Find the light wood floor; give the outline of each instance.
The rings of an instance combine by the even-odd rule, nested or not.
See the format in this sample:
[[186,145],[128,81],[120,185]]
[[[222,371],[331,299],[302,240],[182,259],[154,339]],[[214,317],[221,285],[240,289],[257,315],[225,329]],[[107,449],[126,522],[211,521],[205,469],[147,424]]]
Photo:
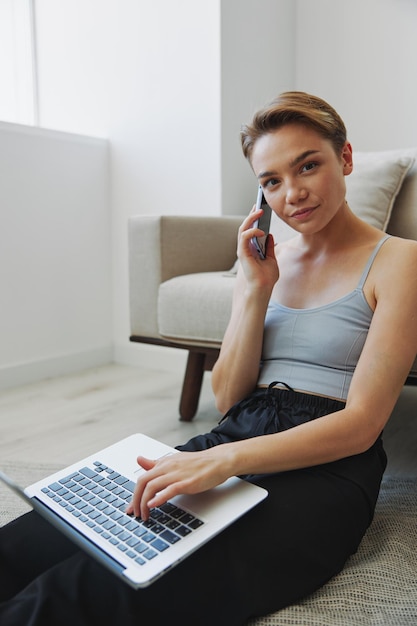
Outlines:
[[179,368],[177,372],[156,371],[118,365],[110,365],[5,391],[0,394],[0,460],[21,461],[30,458],[34,461],[69,464],[135,432],[142,432],[172,445],[180,443],[197,433],[210,429],[217,423],[219,416],[214,406],[209,377],[205,380],[198,415],[191,424],[179,421],[178,405],[183,373]]
[[[135,432],[142,432],[172,445],[186,441],[189,437],[208,430],[217,424],[220,416],[216,410],[210,384],[210,374],[206,373],[198,414],[191,423],[180,422],[178,414],[178,405],[183,373],[182,367],[173,372],[149,370],[119,365],[110,365],[0,392],[0,464],[9,461],[31,461],[67,465]],[[390,459],[389,474],[417,476],[417,387],[406,387],[386,430],[384,439]]]

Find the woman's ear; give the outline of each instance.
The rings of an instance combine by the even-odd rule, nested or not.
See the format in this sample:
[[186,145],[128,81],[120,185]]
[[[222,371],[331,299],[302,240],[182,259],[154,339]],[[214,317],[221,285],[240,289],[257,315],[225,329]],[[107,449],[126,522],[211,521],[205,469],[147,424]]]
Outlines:
[[353,160],[352,147],[349,142],[345,142],[342,152],[343,174],[346,176],[352,172],[353,168]]

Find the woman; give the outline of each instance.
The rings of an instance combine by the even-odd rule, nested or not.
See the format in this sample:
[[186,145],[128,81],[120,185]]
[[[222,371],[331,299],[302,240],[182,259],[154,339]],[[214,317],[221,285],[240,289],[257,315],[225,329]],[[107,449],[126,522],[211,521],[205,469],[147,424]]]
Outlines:
[[[228,411],[218,427],[178,448],[184,452],[155,462],[139,456],[138,463],[147,471],[139,480],[129,512],[148,518],[150,509],[181,493],[199,493],[236,474],[267,488],[269,498],[146,590],[136,592],[114,579],[31,512],[3,529],[0,534],[1,576],[1,622],[7,624],[135,624],[147,618],[157,624],[175,623],[212,626],[242,624],[249,618],[275,611],[314,591],[341,570],[348,557],[355,552],[372,519],[386,460],[380,437],[417,352],[417,277],[417,243],[388,236],[354,216],[345,199],[345,178],[353,169],[352,152],[341,117],[325,101],[301,92],[284,93],[263,110],[242,131],[242,148],[274,213],[297,232],[292,240],[275,246],[272,235],[268,236],[266,260],[256,257],[250,239],[263,233],[253,225],[262,213],[254,209],[240,227],[238,238],[239,267],[231,317],[211,380],[219,410]],[[45,555],[38,554],[46,536],[51,550]],[[23,551],[22,541],[27,552],[25,566],[15,557]]]

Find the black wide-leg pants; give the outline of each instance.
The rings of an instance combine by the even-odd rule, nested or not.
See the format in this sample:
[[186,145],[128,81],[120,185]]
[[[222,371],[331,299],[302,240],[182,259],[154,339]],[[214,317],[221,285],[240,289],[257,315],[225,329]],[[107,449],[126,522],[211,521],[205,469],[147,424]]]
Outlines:
[[[159,626],[171,623],[186,626],[231,626],[244,624],[249,618],[278,610],[313,592],[341,570],[348,557],[355,552],[372,519],[386,460],[380,438],[367,452],[335,462],[306,469],[267,475],[244,476],[248,480],[267,488],[269,495],[264,501],[160,579],[145,589],[135,591],[89,557],[34,512],[28,513],[0,529],[0,624],[6,626],[127,626],[148,623]],[[202,449],[226,442],[284,430],[342,408],[343,403],[287,390],[270,389],[256,392],[230,410],[219,426],[209,433],[195,437],[179,449],[184,451]]]

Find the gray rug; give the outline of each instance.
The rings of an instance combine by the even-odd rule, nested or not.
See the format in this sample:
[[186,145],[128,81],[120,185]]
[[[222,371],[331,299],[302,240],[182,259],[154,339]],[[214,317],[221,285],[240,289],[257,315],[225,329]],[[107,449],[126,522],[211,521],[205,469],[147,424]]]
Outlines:
[[366,534],[358,551],[348,562],[342,572],[316,593],[299,603],[270,616],[250,622],[252,625],[261,626],[417,626],[417,481],[386,478],[382,486],[373,523]]
[[[320,590],[303,601],[273,615],[252,621],[250,626],[417,626],[417,481],[387,478],[383,483],[373,524],[368,531],[357,553],[349,561],[343,571]],[[39,479],[60,468],[52,465],[11,463],[2,465],[2,469],[24,486]],[[24,502],[6,488],[0,485],[0,526],[29,509]]]
[[[0,469],[6,473],[22,487],[24,487],[37,481],[62,468],[62,466],[51,464],[38,464],[18,462],[12,463],[1,463]],[[25,512],[29,511],[30,507],[13,492],[1,483],[0,484],[0,527]]]

